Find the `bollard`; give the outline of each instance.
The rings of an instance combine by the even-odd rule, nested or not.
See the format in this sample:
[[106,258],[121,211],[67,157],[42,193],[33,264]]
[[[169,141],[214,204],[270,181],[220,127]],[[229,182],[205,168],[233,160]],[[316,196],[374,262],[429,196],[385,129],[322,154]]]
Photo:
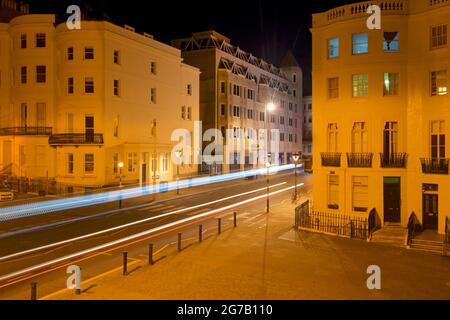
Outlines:
[[182,250],[181,245],[182,233],[178,233],[178,252],[181,252]]
[[33,300],[37,300],[37,284],[38,283],[35,282],[31,283],[31,298],[29,299]]
[[203,229],[202,225],[199,225],[199,241],[201,244],[203,237]]
[[153,244],[149,244],[148,260],[148,264],[150,265],[154,265],[153,256]]
[[237,212],[234,212],[233,214],[234,224],[235,229],[237,226]]
[[125,251],[123,253],[123,274],[124,276],[127,275],[127,266],[128,258],[127,260],[128,253],[129,252]]
[[219,218],[218,221],[218,233],[220,236],[221,232],[221,220],[223,219]]

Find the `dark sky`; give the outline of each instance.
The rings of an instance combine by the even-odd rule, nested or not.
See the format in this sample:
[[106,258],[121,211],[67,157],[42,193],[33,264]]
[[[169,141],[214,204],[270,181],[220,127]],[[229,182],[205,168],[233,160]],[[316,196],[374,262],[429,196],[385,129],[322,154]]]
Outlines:
[[199,0],[163,0],[158,2],[154,0],[122,0],[118,1],[106,0],[28,0],[32,13],[56,13],[64,20],[67,5],[78,4],[85,11],[87,6],[91,8],[87,13],[93,18],[108,17],[110,21],[119,24],[127,24],[135,27],[137,31],[151,33],[157,40],[167,43],[176,38],[189,36],[193,32],[209,30],[215,30],[231,39],[231,43],[277,66],[287,50],[292,49],[303,69],[306,82],[305,89],[305,94],[310,94],[311,36],[309,30],[311,23],[311,14],[324,11],[334,7],[358,1],[344,0],[245,0],[238,1],[234,0],[211,1]]

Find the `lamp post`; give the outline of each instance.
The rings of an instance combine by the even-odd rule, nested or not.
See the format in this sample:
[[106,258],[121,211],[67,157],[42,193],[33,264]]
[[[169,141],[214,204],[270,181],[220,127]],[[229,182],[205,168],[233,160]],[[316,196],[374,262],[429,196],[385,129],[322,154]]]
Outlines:
[[181,158],[182,154],[183,153],[179,150],[177,150],[176,152],[175,150],[175,155],[177,158],[177,178],[176,176],[177,182],[177,195],[181,194],[179,192],[179,162]]
[[270,183],[269,178],[271,163],[271,153],[268,153],[267,157],[268,159],[266,163],[267,173],[267,177],[266,175],[267,181],[267,199],[266,212],[269,213],[270,211]]
[[299,153],[295,153],[292,158],[293,158],[295,166],[294,177],[294,188],[294,196],[293,200],[296,201],[298,197],[297,186],[297,166],[300,158],[300,154]]
[[119,172],[119,176],[120,182],[119,186],[122,187],[122,170],[124,166],[124,163],[123,162],[119,162],[118,164]]
[[271,136],[269,140],[269,118],[272,112],[274,112],[276,108],[275,104],[273,102],[269,102],[266,107],[267,114],[266,115],[267,119],[266,120],[266,152],[269,152],[270,150],[269,146],[271,138]]

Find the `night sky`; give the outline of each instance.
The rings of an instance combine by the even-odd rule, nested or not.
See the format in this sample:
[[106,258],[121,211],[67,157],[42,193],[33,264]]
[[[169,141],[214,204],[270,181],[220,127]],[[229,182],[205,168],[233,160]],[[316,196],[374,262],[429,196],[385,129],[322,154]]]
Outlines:
[[103,18],[120,25],[127,24],[136,28],[136,31],[151,33],[157,40],[167,43],[176,38],[187,37],[193,32],[209,30],[215,30],[231,39],[231,43],[278,66],[281,59],[287,50],[292,49],[304,71],[305,83],[305,95],[309,95],[311,91],[310,77],[311,69],[311,36],[309,30],[311,26],[311,14],[324,11],[334,7],[358,1],[342,0],[287,0],[283,1],[249,0],[206,1],[202,0],[180,1],[168,0],[157,2],[153,0],[123,0],[119,1],[105,0],[28,0],[31,6],[31,13],[56,13],[62,19],[66,18],[65,12],[68,5],[77,4],[92,18]]

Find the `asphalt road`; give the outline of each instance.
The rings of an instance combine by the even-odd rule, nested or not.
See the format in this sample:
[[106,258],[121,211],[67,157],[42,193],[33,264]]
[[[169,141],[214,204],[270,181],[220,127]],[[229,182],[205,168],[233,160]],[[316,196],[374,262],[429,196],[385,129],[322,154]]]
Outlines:
[[[179,196],[168,193],[162,201],[149,196],[123,202],[123,209],[118,210],[118,203],[100,205],[11,221],[0,224],[0,278],[51,261],[55,262],[0,281],[0,299],[29,299],[29,284],[34,281],[39,282],[39,292],[43,294],[58,290],[66,284],[65,266],[75,263],[83,263],[83,277],[91,277],[121,265],[121,252],[126,249],[131,256],[144,254],[149,240],[153,243],[156,250],[176,241],[177,233],[182,231],[184,239],[198,236],[194,225],[203,224],[205,235],[217,229],[217,220],[212,218],[244,209],[248,205],[264,206],[267,182],[263,177],[255,180],[241,180],[192,189]],[[291,172],[270,176],[270,192],[276,192],[293,186],[293,174]],[[157,231],[81,254],[70,258],[74,253],[78,253],[135,235],[157,229]],[[274,203],[293,194],[290,190],[271,197]],[[298,183],[305,182],[304,191],[311,186],[310,178],[300,177]],[[229,227],[232,221],[230,216],[224,220],[224,228]],[[221,211],[224,207],[232,209]],[[61,257],[70,257],[60,261]]]

